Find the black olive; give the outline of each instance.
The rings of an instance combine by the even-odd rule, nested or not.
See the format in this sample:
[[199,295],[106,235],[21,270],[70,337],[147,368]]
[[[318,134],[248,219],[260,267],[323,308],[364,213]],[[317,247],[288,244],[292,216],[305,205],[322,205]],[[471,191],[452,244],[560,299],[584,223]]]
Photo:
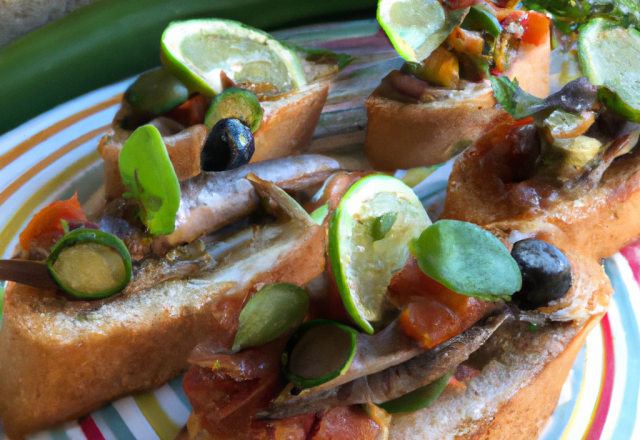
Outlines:
[[201,155],[201,167],[203,171],[222,171],[234,169],[246,164],[250,161],[255,149],[254,139],[250,128],[243,124],[240,120],[231,118],[227,119],[222,119],[216,123],[207,137]]
[[529,310],[548,305],[552,301],[563,297],[569,290],[572,284],[572,276],[570,263],[564,254],[557,248],[551,244],[537,239],[526,239],[515,243],[511,253],[522,273],[522,289],[513,295],[513,299],[523,309]]

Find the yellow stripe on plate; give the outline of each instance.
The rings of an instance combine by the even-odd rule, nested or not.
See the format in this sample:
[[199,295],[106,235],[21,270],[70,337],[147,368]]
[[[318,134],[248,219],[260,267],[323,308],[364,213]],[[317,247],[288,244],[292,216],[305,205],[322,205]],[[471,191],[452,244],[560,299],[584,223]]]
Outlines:
[[0,233],[0,256],[4,255],[10,242],[18,235],[23,224],[30,218],[37,207],[61,186],[68,182],[70,177],[81,172],[101,159],[100,155],[96,150],[90,154],[82,158],[67,168],[53,179],[47,182],[22,204],[14,213],[7,223],[7,225]]
[[158,436],[163,440],[173,440],[176,435],[180,431],[180,427],[165,413],[154,394],[150,392],[134,396],[134,399],[142,413]]

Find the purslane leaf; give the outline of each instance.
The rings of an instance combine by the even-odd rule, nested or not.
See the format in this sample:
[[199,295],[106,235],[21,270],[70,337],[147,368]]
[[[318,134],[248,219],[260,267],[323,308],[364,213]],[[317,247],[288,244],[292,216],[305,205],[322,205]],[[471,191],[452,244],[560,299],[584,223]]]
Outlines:
[[440,220],[424,230],[420,237],[411,244],[411,250],[418,262],[420,269],[427,275],[455,292],[488,300],[509,299],[511,294],[521,289],[522,277],[517,264],[505,247],[494,235],[474,224],[455,220]]
[[119,156],[118,165],[123,183],[128,191],[124,196],[136,199],[140,205],[140,217],[152,235],[167,235],[175,231],[175,220],[180,201],[180,185],[163,140],[157,129],[149,124],[136,129],[125,143]]

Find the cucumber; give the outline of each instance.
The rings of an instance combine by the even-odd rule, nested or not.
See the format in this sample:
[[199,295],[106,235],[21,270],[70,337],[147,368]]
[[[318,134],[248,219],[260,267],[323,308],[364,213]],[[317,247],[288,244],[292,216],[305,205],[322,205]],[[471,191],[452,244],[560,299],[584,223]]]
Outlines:
[[102,0],[81,8],[55,22],[43,27],[0,49],[0,95],[5,108],[0,119],[0,135],[43,112],[84,93],[159,66],[160,35],[171,21],[199,17],[222,17],[238,20],[261,29],[270,30],[285,26],[297,26],[316,21],[344,20],[363,16],[363,12],[373,17],[377,6],[376,0],[313,0],[302,2],[295,0],[251,0],[240,2],[236,0],[135,0]]

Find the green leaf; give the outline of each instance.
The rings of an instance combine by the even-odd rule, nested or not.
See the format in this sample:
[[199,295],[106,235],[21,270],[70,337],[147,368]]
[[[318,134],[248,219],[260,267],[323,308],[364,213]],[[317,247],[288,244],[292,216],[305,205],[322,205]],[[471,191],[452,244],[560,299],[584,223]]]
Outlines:
[[522,119],[530,116],[539,111],[544,103],[544,100],[529,94],[520,88],[516,78],[513,82],[506,76],[501,77],[489,76],[495,97],[498,102],[510,115],[516,119]]
[[124,196],[136,199],[141,206],[140,217],[152,235],[166,235],[172,233],[175,229],[175,218],[180,202],[180,185],[162,138],[157,129],[149,124],[136,129],[124,145],[120,154],[118,164],[123,183],[129,192]]
[[375,218],[371,225],[371,235],[374,242],[384,239],[387,234],[390,230],[394,224],[398,215],[398,211],[388,212],[379,217]]
[[245,306],[239,316],[239,327],[234,341],[232,350],[236,352],[246,348],[263,345],[281,336],[290,330],[300,325],[308,312],[309,304],[309,297],[305,290],[295,285],[287,283],[278,283],[265,286],[252,297]]
[[448,382],[455,372],[455,368],[443,376],[428,384],[402,396],[382,404],[378,405],[390,414],[413,411],[416,411],[429,405],[434,402],[444,390]]
[[350,55],[343,53],[338,53],[325,49],[303,47],[291,42],[283,41],[283,44],[296,52],[303,55],[306,61],[316,63],[332,63],[337,62],[339,71],[341,71],[353,62],[354,58]]
[[517,264],[505,247],[494,235],[474,224],[453,220],[441,220],[430,226],[411,244],[411,251],[417,259],[420,269],[428,276],[458,293],[489,300],[508,299],[511,294],[520,290],[522,282],[520,271]]

